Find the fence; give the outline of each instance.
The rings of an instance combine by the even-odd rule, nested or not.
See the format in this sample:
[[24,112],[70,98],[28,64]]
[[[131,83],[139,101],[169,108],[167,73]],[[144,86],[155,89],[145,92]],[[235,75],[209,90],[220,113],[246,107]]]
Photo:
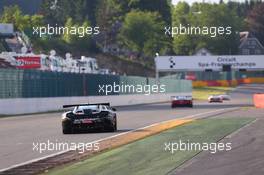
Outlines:
[[[0,69],[0,98],[23,98],[46,97],[59,97],[82,96],[99,96],[104,94],[99,93],[99,85],[111,85],[115,84],[132,85],[151,85],[155,84],[155,80],[156,79],[152,78],[129,76],[107,75],[89,74],[62,73],[56,72],[49,72],[33,70],[4,69],[3,69]],[[187,92],[191,92],[192,88],[192,84],[191,81],[185,80],[177,80],[168,78],[164,78],[159,81],[166,86],[166,93]],[[119,95],[123,93],[115,93],[113,92],[107,95]]]

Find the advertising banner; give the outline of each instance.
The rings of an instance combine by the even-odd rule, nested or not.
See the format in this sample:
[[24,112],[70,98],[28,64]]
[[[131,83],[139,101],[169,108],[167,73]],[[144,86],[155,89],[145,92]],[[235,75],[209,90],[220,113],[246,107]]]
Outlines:
[[40,57],[36,56],[17,56],[15,57],[16,61],[16,67],[20,69],[37,69],[41,68],[41,61]]

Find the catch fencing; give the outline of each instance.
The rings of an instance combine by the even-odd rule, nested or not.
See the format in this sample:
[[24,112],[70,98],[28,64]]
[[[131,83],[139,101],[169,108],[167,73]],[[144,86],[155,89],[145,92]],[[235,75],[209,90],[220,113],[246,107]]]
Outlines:
[[[120,84],[126,85],[126,84],[135,86],[139,84],[144,85],[152,85],[156,83],[155,79],[146,77],[127,76],[111,75],[89,74],[64,73],[56,72],[52,72],[33,70],[5,69],[0,69],[0,98],[24,98],[47,97],[60,97],[83,96],[99,96],[104,95],[99,92],[99,85],[107,85]],[[191,92],[192,90],[192,85],[191,81],[187,80],[179,80],[168,78],[161,78],[160,83],[166,85],[166,93]],[[120,93],[113,92],[107,95],[121,95],[125,93],[120,92]]]

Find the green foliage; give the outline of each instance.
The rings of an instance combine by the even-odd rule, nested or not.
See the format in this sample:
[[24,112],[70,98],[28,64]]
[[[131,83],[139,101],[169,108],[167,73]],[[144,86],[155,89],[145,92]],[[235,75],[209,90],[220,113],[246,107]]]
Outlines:
[[260,41],[264,46],[264,15],[264,3],[261,4],[256,6],[255,7],[249,14],[247,18],[247,23],[250,30]]
[[43,16],[41,15],[35,15],[31,16],[27,15],[23,15],[21,11],[17,5],[16,6],[4,7],[4,10],[0,18],[0,22],[5,23],[13,23],[16,29],[20,31],[24,31],[24,30],[32,28],[34,26],[38,26],[42,24],[43,24]]
[[[63,38],[63,40],[67,43],[72,43],[73,41],[73,36],[71,34],[65,33],[62,38]],[[68,18],[65,24],[65,27],[71,28],[70,27],[74,26],[74,24],[72,18]]]
[[98,45],[102,48],[107,46],[108,45],[117,43],[117,36],[119,32],[120,26],[120,25],[124,20],[125,15],[129,10],[129,0],[102,0],[97,4],[96,13],[96,20],[97,26],[100,26],[100,33],[101,41],[98,42]]
[[122,43],[123,44],[130,49],[150,57],[154,56],[156,52],[163,53],[164,53],[168,45],[168,43],[165,39],[163,31],[163,26],[164,28],[165,24],[162,20],[159,14],[155,12],[132,11],[127,14],[124,21],[121,31],[119,36]]
[[181,24],[186,27],[223,27],[231,27],[232,31],[231,35],[217,35],[216,37],[212,37],[209,35],[178,35],[174,36],[173,43],[173,47],[176,54],[185,55],[189,55],[194,54],[195,51],[203,47],[208,49],[215,54],[232,54],[236,53],[238,45],[239,40],[238,36],[238,32],[240,31],[243,24],[243,19],[238,16],[234,10],[230,10],[226,4],[215,4],[199,3],[195,3],[190,7],[186,2],[182,2],[173,8],[173,26],[178,26]]
[[78,31],[81,33],[75,35],[75,34],[70,33],[72,32],[66,33],[66,31],[62,37],[62,40],[66,43],[70,45],[75,48],[77,48],[80,50],[87,50],[91,44],[91,36],[85,33],[84,33],[86,29],[87,28],[91,26],[89,21],[85,21],[80,25],[76,23],[74,23],[72,18],[68,18],[65,24],[65,28],[66,26],[69,30],[70,31],[72,27],[78,30],[78,28],[80,28],[82,29]]
[[60,25],[64,25],[68,18],[72,18],[74,22],[79,23],[81,23],[86,20],[92,21],[91,22],[94,26],[95,24],[95,10],[99,0],[84,0],[64,1],[57,1],[57,4],[54,4],[54,0],[44,0],[42,4],[41,10],[45,17],[45,22],[51,24],[49,25],[53,25],[57,24]]
[[65,41],[60,38],[56,37],[52,37],[50,38],[34,38],[36,39],[32,40],[32,43],[34,47],[34,52],[37,53],[49,53],[50,51],[51,50],[56,49],[56,53],[57,53],[64,56],[66,52],[72,52],[73,50]]
[[129,8],[133,10],[146,11],[154,12],[158,12],[161,16],[162,19],[167,25],[171,23],[171,1],[169,0],[151,0],[151,2],[148,0],[130,0],[129,3]]

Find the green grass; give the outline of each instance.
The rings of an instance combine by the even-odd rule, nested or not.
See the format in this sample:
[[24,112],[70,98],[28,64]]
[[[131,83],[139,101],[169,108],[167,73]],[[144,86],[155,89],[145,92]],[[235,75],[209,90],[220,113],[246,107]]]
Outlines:
[[164,151],[164,143],[169,142],[179,142],[179,140],[186,141],[188,140],[192,143],[205,143],[217,142],[225,136],[231,133],[252,121],[252,119],[226,118],[220,119],[210,119],[198,120],[189,124],[179,126],[156,135],[152,136],[146,138],[121,147],[108,151],[74,164],[56,168],[45,174],[52,175],[119,175],[161,175],[166,174],[197,154],[200,151],[177,151],[173,154],[167,151]]
[[234,87],[201,87],[197,88],[193,88],[193,98],[197,100],[207,100],[207,98],[211,95],[225,94],[235,89]]

